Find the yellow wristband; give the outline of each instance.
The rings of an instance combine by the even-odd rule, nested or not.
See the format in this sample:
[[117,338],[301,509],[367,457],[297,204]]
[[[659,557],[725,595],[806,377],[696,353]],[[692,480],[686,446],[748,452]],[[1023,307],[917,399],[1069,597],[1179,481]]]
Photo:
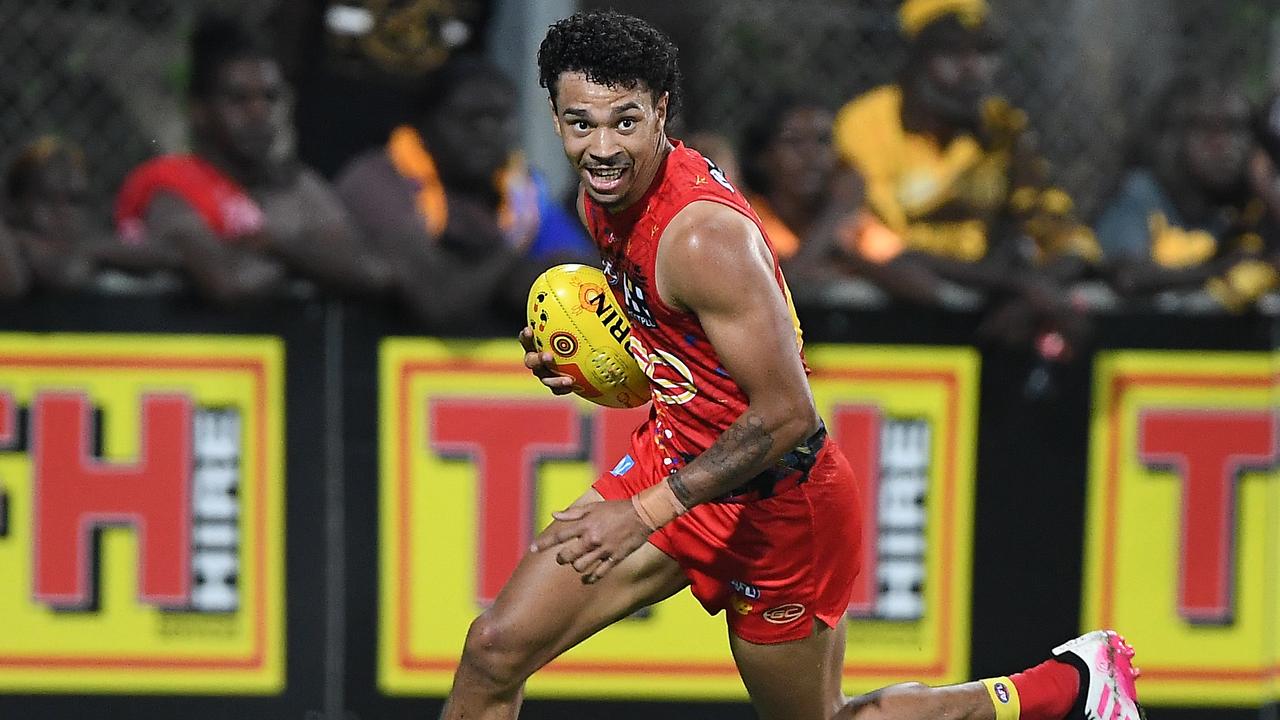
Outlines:
[[1016,687],[1008,677],[997,677],[980,681],[986,689],[993,703],[995,711],[995,720],[1020,720],[1020,698]]

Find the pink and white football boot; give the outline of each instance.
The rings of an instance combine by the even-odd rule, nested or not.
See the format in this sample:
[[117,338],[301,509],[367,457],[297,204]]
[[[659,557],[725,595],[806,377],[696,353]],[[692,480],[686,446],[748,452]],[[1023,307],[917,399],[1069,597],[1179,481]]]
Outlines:
[[1076,703],[1068,717],[1073,720],[1145,720],[1146,716],[1138,700],[1135,685],[1140,671],[1131,664],[1135,651],[1120,635],[1110,630],[1096,630],[1067,642],[1053,650],[1054,658],[1077,667],[1081,674],[1081,689]]

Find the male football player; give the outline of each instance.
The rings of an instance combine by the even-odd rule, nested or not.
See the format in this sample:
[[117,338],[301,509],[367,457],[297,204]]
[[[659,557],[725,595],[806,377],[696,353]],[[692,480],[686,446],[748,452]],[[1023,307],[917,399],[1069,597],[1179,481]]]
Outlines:
[[[798,324],[772,247],[750,205],[715,165],[665,134],[666,123],[679,106],[676,50],[665,36],[639,19],[610,12],[577,14],[552,26],[539,50],[540,73],[567,157],[580,177],[579,211],[599,248],[612,289],[631,321],[632,351],[651,380],[654,409],[633,435],[630,454],[541,532],[499,596],[470,628],[444,718],[516,718],[525,681],[533,672],[596,631],[687,586],[710,613],[725,611],[733,656],[758,715],[765,720],[889,719],[1058,720],[1069,717],[1139,718],[1128,646],[1116,634],[1097,630],[1057,649],[1053,658],[1021,674],[942,688],[903,683],[846,702],[839,684],[846,635],[843,622],[858,564],[858,493],[850,466],[825,431],[811,396]],[[573,379],[554,373],[549,355],[533,351],[529,329],[524,330],[525,363],[554,393],[568,393]]]

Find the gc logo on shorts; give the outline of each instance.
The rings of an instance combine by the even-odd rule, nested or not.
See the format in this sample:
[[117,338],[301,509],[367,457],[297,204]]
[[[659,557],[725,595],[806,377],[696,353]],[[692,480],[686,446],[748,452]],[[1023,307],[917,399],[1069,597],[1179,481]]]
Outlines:
[[763,612],[762,616],[765,621],[779,625],[791,623],[805,615],[805,609],[804,605],[797,603],[789,603],[769,609]]

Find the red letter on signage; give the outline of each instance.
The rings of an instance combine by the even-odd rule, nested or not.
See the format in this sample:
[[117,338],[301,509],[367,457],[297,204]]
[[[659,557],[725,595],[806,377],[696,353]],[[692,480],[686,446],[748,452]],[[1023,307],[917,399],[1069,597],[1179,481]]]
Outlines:
[[466,456],[476,464],[478,492],[478,599],[484,605],[491,603],[522,557],[534,535],[536,462],[546,456],[570,456],[580,452],[579,416],[571,402],[554,400],[530,401],[461,400],[435,400],[429,409],[431,446],[442,453]]
[[1267,467],[1276,460],[1276,440],[1273,414],[1266,411],[1213,411],[1155,410],[1142,413],[1140,420],[1140,457],[1146,465],[1176,468],[1183,483],[1181,561],[1179,612],[1192,622],[1225,623],[1231,620],[1232,601],[1231,582],[1234,562],[1233,543],[1235,531],[1235,485],[1241,471],[1247,467]]
[[87,398],[77,394],[54,393],[39,395],[34,403],[32,448],[35,497],[35,594],[38,599],[58,607],[83,608],[92,604],[90,534],[104,525],[130,525],[138,533],[140,602],[179,608],[189,603],[191,579],[190,487],[192,468],[192,413],[190,399],[178,396],[147,396],[141,400],[142,421],[138,463],[131,465],[108,465],[91,457],[93,431]]
[[[15,425],[15,408],[12,397],[9,393],[3,391],[0,395],[0,448],[7,448],[12,447],[16,436]],[[0,487],[0,538],[8,535],[8,497],[3,487]]]
[[874,407],[841,407],[834,412],[832,434],[852,466],[860,488],[862,517],[859,572],[856,578],[848,612],[857,617],[869,617],[873,615],[878,587],[877,572],[878,518],[877,505],[880,465],[880,447],[881,425],[880,411]]
[[11,394],[4,392],[0,392],[0,448],[11,448],[14,444],[17,437],[16,408]]

